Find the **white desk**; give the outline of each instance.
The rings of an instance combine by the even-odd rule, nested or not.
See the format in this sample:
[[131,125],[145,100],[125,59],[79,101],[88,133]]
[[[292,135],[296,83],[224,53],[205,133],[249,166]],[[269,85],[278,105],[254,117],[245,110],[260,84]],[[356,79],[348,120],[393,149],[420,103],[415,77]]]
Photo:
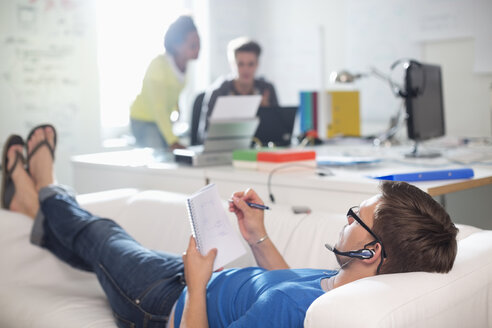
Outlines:
[[175,163],[161,162],[154,157],[151,149],[135,149],[133,150],[91,154],[74,156],[72,159],[74,188],[78,193],[86,193],[111,189],[132,187],[142,189],[148,189],[165,190],[186,193],[192,193],[205,185],[204,169],[191,168],[179,166]]
[[[368,176],[402,172],[422,171],[422,166],[387,161],[373,166],[360,168],[331,168],[334,176],[320,176],[313,172],[304,171],[283,173],[279,171],[272,176],[271,183],[271,190],[276,202],[294,205],[304,205],[314,208],[318,208],[335,212],[344,212],[350,206],[357,205],[362,201],[378,193],[379,180],[368,178]],[[263,197],[265,202],[269,202],[268,195],[268,172],[248,171],[227,167],[217,167],[204,170],[209,182],[216,182],[223,197],[228,197],[233,191],[242,190],[252,186]],[[473,165],[475,175],[474,179],[446,180],[412,183],[433,196],[442,196],[454,192],[461,191],[487,185],[492,185],[492,167]],[[450,168],[450,166],[437,165],[433,168],[425,167],[426,170]]]
[[[230,166],[195,168],[179,166],[174,163],[163,163],[155,160],[150,150],[141,149],[118,152],[75,156],[72,161],[74,168],[74,187],[80,193],[126,187],[132,187],[144,189],[156,189],[188,193],[192,193],[211,181],[217,184],[222,197],[228,198],[233,192],[251,187],[258,191],[265,202],[269,202],[267,188],[268,172],[262,172],[238,169]],[[369,155],[385,158],[382,162],[371,166],[359,168],[332,168],[334,176],[319,176],[312,172],[286,172],[279,171],[273,175],[271,187],[277,203],[307,206],[337,212],[345,212],[348,207],[357,204],[378,192],[379,181],[366,177],[370,175],[380,175],[392,173],[439,169],[461,166],[451,163],[447,158],[405,160],[402,154],[409,151],[409,147],[393,148],[378,148],[366,146],[328,146],[316,149],[319,154],[325,154],[361,156]],[[474,179],[458,180],[445,180],[417,183],[415,185],[434,196],[439,196],[454,192],[492,184],[492,165],[473,165],[475,175]],[[492,153],[492,146],[477,150],[478,153]]]

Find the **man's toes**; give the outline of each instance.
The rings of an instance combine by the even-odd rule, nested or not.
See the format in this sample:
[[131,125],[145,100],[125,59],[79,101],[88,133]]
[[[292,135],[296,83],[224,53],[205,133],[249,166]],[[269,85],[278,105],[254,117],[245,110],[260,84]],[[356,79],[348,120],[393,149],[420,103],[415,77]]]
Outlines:
[[[9,170],[13,169],[12,168],[15,163],[15,158],[16,160],[17,153],[23,153],[23,149],[22,145],[12,145],[8,150],[7,154],[8,160],[7,169]],[[19,163],[15,164],[18,165],[19,165]]]
[[29,139],[27,142],[28,148],[27,146],[29,154],[31,151],[32,153],[33,148],[34,148],[36,140],[35,142],[34,138],[35,140],[35,134],[33,134]]
[[29,155],[33,150],[39,143],[40,142],[45,139],[44,130],[39,128],[32,134],[28,141],[28,149]]
[[44,129],[45,136],[49,143],[52,148],[54,148],[54,138],[55,134],[53,128],[49,126]]
[[34,136],[35,145],[39,143],[41,141],[45,139],[45,135],[43,129],[40,128],[35,131]]
[[21,152],[22,154],[23,149],[22,145],[13,145],[9,147],[7,155],[9,160],[9,164],[10,164],[10,160],[14,160],[17,152]]

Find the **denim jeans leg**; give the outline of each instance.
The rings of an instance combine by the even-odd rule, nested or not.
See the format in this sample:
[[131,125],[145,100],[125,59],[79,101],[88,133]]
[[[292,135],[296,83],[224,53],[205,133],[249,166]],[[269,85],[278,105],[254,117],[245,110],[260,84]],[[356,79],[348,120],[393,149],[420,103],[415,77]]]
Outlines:
[[131,237],[114,221],[97,217],[80,208],[74,199],[68,195],[61,193],[57,193],[41,201],[41,210],[45,216],[46,224],[49,228],[46,233],[53,234],[52,238],[57,240],[57,246],[64,248],[63,252],[79,258],[95,272],[101,285],[105,292],[111,305],[119,326],[149,327],[163,325],[167,320],[172,307],[184,288],[184,267],[180,256],[150,250],[143,247]]
[[136,141],[137,146],[142,147],[148,147],[160,149],[167,149],[168,145],[166,141],[162,135],[156,123],[142,121],[131,119],[130,121],[131,129]]

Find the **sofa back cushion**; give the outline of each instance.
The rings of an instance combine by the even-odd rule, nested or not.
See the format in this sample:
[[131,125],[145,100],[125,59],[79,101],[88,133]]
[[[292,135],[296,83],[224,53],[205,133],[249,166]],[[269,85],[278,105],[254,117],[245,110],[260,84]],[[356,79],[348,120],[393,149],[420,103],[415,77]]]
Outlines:
[[[135,239],[148,248],[181,254],[186,248],[191,231],[186,208],[186,195],[171,192],[159,191],[142,191],[129,196],[123,201],[115,195],[113,201],[116,205],[111,214],[100,204],[89,204],[89,208],[99,214],[103,214],[115,220],[127,230]],[[265,224],[270,237],[291,266],[295,268],[306,267],[329,269],[336,268],[335,256],[324,247],[325,243],[335,244],[340,230],[346,222],[344,215],[332,215],[319,211],[314,211],[310,214],[294,214],[290,207],[273,205],[271,211],[265,211]],[[246,255],[226,266],[235,267],[256,266],[255,260],[245,242],[243,243],[248,251]],[[232,225],[238,234],[237,220],[234,214],[227,212]],[[228,204],[224,200],[223,205],[226,212]]]

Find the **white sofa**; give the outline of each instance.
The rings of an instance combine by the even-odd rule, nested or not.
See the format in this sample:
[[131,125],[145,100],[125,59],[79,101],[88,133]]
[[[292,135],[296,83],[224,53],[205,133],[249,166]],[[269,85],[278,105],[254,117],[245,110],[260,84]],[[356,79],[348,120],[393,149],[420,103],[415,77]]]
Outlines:
[[[336,289],[320,297],[309,308],[304,327],[492,327],[492,231],[484,231],[470,226],[460,226],[458,257],[450,274],[411,273],[380,276],[363,279]],[[31,223],[30,218],[0,209],[0,327],[92,327],[96,328],[115,327],[109,306],[102,291],[93,275],[78,271],[62,263],[47,252],[29,244],[28,239]],[[79,196],[79,201],[86,208],[99,215],[115,219],[145,246],[180,253],[185,249],[190,231],[184,203],[186,195],[157,191],[140,192],[133,189],[126,189]],[[327,242],[335,242],[345,219],[343,214],[338,215],[316,212],[306,215],[293,214],[290,208],[274,206],[272,211],[267,212],[266,223],[270,236],[292,267],[336,268],[335,258],[322,246]],[[249,253],[230,266],[254,265],[253,257]]]

